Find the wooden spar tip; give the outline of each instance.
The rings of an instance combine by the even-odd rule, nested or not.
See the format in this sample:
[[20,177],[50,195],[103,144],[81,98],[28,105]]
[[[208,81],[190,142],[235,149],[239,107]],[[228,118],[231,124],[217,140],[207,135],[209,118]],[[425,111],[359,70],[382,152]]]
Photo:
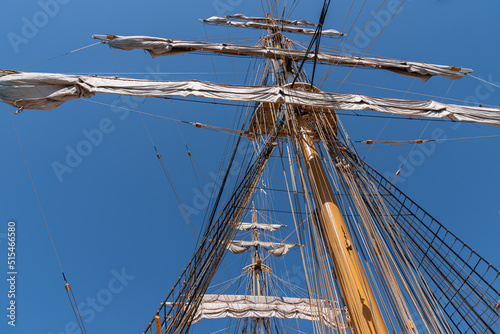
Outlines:
[[105,43],[111,40],[118,38],[118,36],[109,34],[103,35],[95,34],[91,36],[93,37],[91,38],[96,39],[103,41],[103,43]]
[[97,39],[105,41],[107,40],[107,36],[105,35],[101,35],[96,34],[92,35],[93,40],[94,39]]
[[210,125],[204,124],[197,122],[184,122],[190,124],[198,128],[206,128],[219,130],[236,133],[246,135],[250,134],[249,133],[248,131],[243,131],[234,129],[226,128]]
[[161,334],[162,332],[161,320],[159,316],[157,314],[154,319],[155,320],[156,330],[156,334]]
[[11,74],[17,74],[22,72],[11,70],[6,70],[0,69],[0,77]]

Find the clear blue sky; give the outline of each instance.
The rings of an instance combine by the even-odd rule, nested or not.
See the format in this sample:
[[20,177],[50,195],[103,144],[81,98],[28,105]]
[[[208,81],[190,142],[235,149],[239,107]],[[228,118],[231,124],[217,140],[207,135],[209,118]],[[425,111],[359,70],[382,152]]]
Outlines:
[[[138,115],[83,101],[70,101],[54,111],[25,111],[13,118],[64,270],[85,313],[88,333],[117,332],[141,332],[191,256],[195,241],[193,234],[182,218],[176,199],[161,170],[146,132]],[[99,45],[41,63],[36,63],[94,43],[91,34],[146,35],[162,37],[204,40],[208,37],[220,40],[261,35],[258,31],[244,32],[236,28],[205,26],[197,20],[219,14],[263,15],[260,1],[225,0],[193,1],[110,1],[31,0],[4,3],[0,39],[0,68],[57,73],[139,73],[136,78],[151,78],[150,71],[162,72],[157,78],[166,80],[195,79],[226,83],[242,83],[249,59],[187,55],[152,59],[141,52],[110,51],[107,46]],[[17,221],[17,327],[7,326],[6,312],[8,287],[5,279],[0,280],[0,333],[73,333],[71,322],[74,318],[66,296],[60,270],[40,212],[6,106],[2,104],[0,116],[0,272],[6,277],[6,245],[7,221]],[[453,141],[415,148],[398,181],[398,186],[481,255],[499,267],[500,172],[499,137]],[[498,22],[500,3],[489,1],[407,1],[370,49],[369,54],[433,63],[469,67],[477,75],[500,84],[498,64],[500,26]],[[500,106],[500,89],[467,77],[457,82],[435,77],[426,83],[389,73],[356,69],[339,91],[398,98],[430,99],[413,93],[471,101]],[[169,169],[183,201],[195,207],[197,183],[175,122],[145,116],[148,128]],[[93,101],[135,108],[155,114],[222,126],[236,115],[235,108],[154,100],[116,100],[115,96],[95,96]],[[206,176],[217,170],[227,138],[224,134],[196,129],[180,124],[180,130]],[[421,138],[432,139],[433,134],[448,138],[500,135],[499,127],[431,122]],[[411,146],[372,148],[366,160],[385,175],[393,175],[410,152]],[[89,155],[73,162],[72,171],[61,175],[62,183],[53,170],[54,162],[64,163],[68,153],[99,127],[107,130]],[[387,123],[387,118],[342,117],[353,140],[375,139]],[[424,121],[390,120],[379,139],[417,139],[428,123]],[[317,22],[322,2],[301,0],[290,18]],[[348,2],[333,1],[325,25],[329,28],[340,29],[348,9]],[[351,43],[379,4],[381,0],[368,3],[347,43]],[[388,16],[381,17],[354,45],[364,51]],[[340,70],[333,73],[322,89],[333,92],[348,71]],[[203,213],[192,215],[196,228],[200,227]],[[391,15],[389,0],[382,9],[385,15]],[[332,46],[334,40],[324,38],[325,45]],[[356,85],[352,83],[388,88],[392,90]],[[369,150],[363,148],[359,151],[363,157]],[[214,66],[219,75],[213,76]]]

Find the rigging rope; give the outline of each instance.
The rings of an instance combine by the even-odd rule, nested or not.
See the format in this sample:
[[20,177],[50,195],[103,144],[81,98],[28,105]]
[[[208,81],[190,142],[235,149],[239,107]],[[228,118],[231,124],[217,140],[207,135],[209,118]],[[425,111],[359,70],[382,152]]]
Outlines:
[[292,82],[291,87],[293,88],[294,85],[299,76],[302,72],[303,65],[305,64],[305,61],[313,46],[315,43],[315,50],[314,57],[313,70],[312,77],[310,81],[311,87],[313,86],[314,77],[319,49],[321,34],[328,10],[331,0],[324,0],[322,9],[318,23],[316,27],[314,35],[312,37],[303,59],[301,62]]
[[226,128],[210,125],[203,124],[198,122],[183,122],[194,126],[198,128],[204,128],[222,130],[228,132],[232,132],[245,135],[247,135],[250,133],[247,131],[239,130]]
[[[378,140],[389,123],[391,119],[390,117],[386,122],[384,126],[381,130],[376,138],[376,140]],[[408,92],[414,84],[416,80],[416,78],[415,77],[413,81],[412,79],[412,82],[405,93],[402,98],[404,99],[408,93]],[[366,153],[363,158],[366,159],[366,158],[371,151],[371,146],[370,149]]]
[[[416,118],[400,116],[387,116],[376,114],[363,114],[340,112],[337,111],[336,114],[341,116],[373,118],[390,119],[410,121],[417,121],[451,123],[455,123],[455,121],[448,119],[442,119],[434,118],[432,119]],[[179,122],[187,123],[190,121],[185,121],[164,116],[149,113],[118,106],[113,105],[88,99],[80,99],[77,101],[85,101],[97,104],[105,105],[111,107],[125,110],[150,116],[174,121]],[[163,99],[180,101],[185,102],[197,103],[234,106],[237,107],[241,107],[241,104],[220,102],[211,101],[191,100],[177,98],[165,97],[161,99]],[[476,124],[470,121],[461,121],[461,123]]]
[[17,70],[20,71],[29,67],[43,63],[63,56],[66,55],[77,52],[96,45],[101,44],[104,42],[97,42],[92,44],[67,52],[54,57],[49,58],[42,61],[37,62],[30,65],[28,65]]
[[[53,250],[60,268],[65,284],[66,291],[72,308],[74,313],[81,332],[86,334],[86,329],[77,304],[76,299],[66,279],[59,256],[57,252],[53,238],[49,228],[45,214],[43,210],[39,196],[28,164],[24,150],[21,143],[19,135],[9,108],[6,106],[17,139],[30,180],[45,226],[51,242]],[[70,289],[71,291],[72,298],[70,298],[69,293]]]
[[[226,251],[225,247],[227,242],[231,239],[236,227],[226,222],[240,221],[243,210],[238,208],[238,204],[247,205],[254,188],[268,159],[274,148],[272,141],[268,141],[256,160],[246,168],[246,172],[237,189],[225,206],[221,213],[215,218],[217,211],[218,203],[221,198],[223,189],[229,175],[230,167],[226,172],[220,191],[209,219],[210,224],[197,251],[165,301],[157,312],[157,316],[163,310],[164,316],[163,321],[168,333],[175,332],[184,332],[189,329],[192,318],[211,279],[215,273]],[[238,143],[233,151],[232,158],[233,162],[238,147]],[[152,327],[152,320],[145,331]],[[174,304],[167,303],[173,299]]]
[[[439,142],[459,140],[479,139],[486,138],[491,138],[500,137],[500,135],[486,135],[482,136],[477,136],[461,137],[453,138],[431,139],[406,140],[382,141],[373,140],[357,141],[353,142],[360,143],[364,143],[370,145],[370,147],[380,147],[393,146],[409,144],[420,144],[428,142]],[[395,145],[372,145],[373,144],[382,143],[393,144]],[[367,146],[358,146],[355,148],[367,148]]]
[[[196,238],[198,238],[198,235],[194,226],[188,214],[184,204],[171,177],[167,167],[156,147],[155,143],[143,118],[142,112],[138,112],[140,118],[144,128],[145,129],[157,156],[164,173],[165,174],[175,196],[182,210],[181,210],[184,215],[186,220],[190,226],[191,229]],[[110,50],[121,73],[121,68],[115,55],[112,48],[110,46]],[[162,117],[171,120],[176,120],[172,118]],[[148,98],[146,97],[144,101]]]
[[[202,190],[196,170],[194,164],[198,165],[191,152],[177,122],[175,123],[176,127],[186,148],[195,176],[203,202],[206,208],[208,208],[205,198],[204,192]],[[197,243],[199,243],[199,239],[201,235],[197,233],[192,222],[183,202],[179,195],[177,190],[172,179],[171,185],[174,191],[177,195],[178,200],[186,219],[189,223],[197,240]],[[160,154],[156,150],[157,156],[160,161],[161,159],[161,164],[166,175],[169,180],[171,179],[165,164],[162,159]],[[143,123],[147,131],[154,148],[157,149],[143,119],[142,115],[140,115]],[[167,102],[167,105],[172,116],[173,116],[173,110]],[[151,61],[151,59],[147,58],[152,68],[154,67]],[[220,282],[219,276],[216,273],[215,278]],[[156,78],[156,74],[154,71],[152,76]],[[206,181],[206,179],[203,173],[200,168],[200,170]],[[209,184],[208,180],[206,184]],[[214,192],[214,189],[211,190]]]
[[[421,144],[419,143],[415,143],[412,148],[408,154],[406,158],[403,162],[400,167],[395,174],[391,182],[394,183],[394,182],[404,166],[407,161],[416,147],[417,144]],[[421,138],[426,130],[430,123],[431,122],[427,122],[427,123],[419,137]],[[454,82],[451,82],[451,83],[447,91],[446,90],[445,96],[448,94],[452,87]]]
[[[379,32],[370,44],[362,55],[361,57],[363,57],[368,51],[376,40],[377,40],[381,33],[382,33],[393,18],[398,12],[401,7],[402,7],[406,0],[403,0],[401,3],[394,12],[389,19],[380,30]],[[351,68],[351,69],[342,82],[337,88],[335,92],[337,92],[353,71],[357,66],[357,64]],[[368,25],[368,24],[375,16],[378,12],[382,6],[387,0],[384,0],[384,1],[374,14],[370,20],[365,26],[362,30],[363,31]],[[359,36],[361,36],[361,31],[356,38],[352,43],[351,46],[356,41]]]
[[373,144],[384,143],[408,143],[421,144],[427,142],[434,141],[436,140],[428,140],[419,139],[415,140],[392,140],[394,141],[386,140],[373,140],[357,141],[353,141],[355,142],[364,143],[369,145]]
[[467,73],[467,75],[473,78],[483,82],[491,85],[495,87],[500,88],[500,85],[497,84],[486,80],[475,76],[469,73]]

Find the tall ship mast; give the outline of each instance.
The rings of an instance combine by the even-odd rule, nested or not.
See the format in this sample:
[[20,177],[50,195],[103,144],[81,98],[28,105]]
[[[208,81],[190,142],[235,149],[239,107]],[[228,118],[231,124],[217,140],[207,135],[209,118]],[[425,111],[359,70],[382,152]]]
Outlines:
[[[247,320],[247,326],[237,326],[244,333],[277,333],[279,329],[270,325],[270,319],[300,319],[312,322],[314,333],[496,333],[500,328],[499,271],[408,197],[389,180],[371,167],[359,154],[338,113],[369,110],[404,117],[452,120],[456,122],[471,122],[500,126],[500,108],[451,104],[431,100],[427,101],[374,97],[356,93],[323,92],[316,76],[316,66],[345,67],[353,70],[370,69],[426,81],[436,76],[458,81],[473,70],[460,67],[345,53],[335,49],[325,52],[320,50],[322,38],[342,39],[348,33],[323,27],[330,3],[325,0],[318,23],[274,17],[269,13],[261,17],[247,16],[240,14],[202,19],[204,23],[238,29],[254,29],[264,34],[255,45],[178,40],[161,37],[97,34],[92,37],[114,50],[143,50],[155,58],[193,53],[258,59],[259,69],[253,85],[225,84],[192,80],[175,81],[134,79],[121,76],[81,75],[0,70],[0,99],[23,115],[27,109],[51,110],[78,99],[86,99],[101,94],[163,99],[193,97],[228,103],[245,102],[238,120],[230,128],[195,122],[185,122],[196,127],[221,131],[236,137],[228,153],[204,219],[204,226],[191,259],[150,320],[143,333],[186,333],[208,319],[228,317]],[[274,185],[281,188],[284,194],[280,204],[287,208],[297,243],[261,241],[261,231],[274,232],[280,225],[259,223],[253,199],[269,190],[265,181],[267,177],[278,177]],[[264,260],[269,256],[280,257],[296,247],[301,254],[307,294],[306,298],[272,295],[264,278],[273,272]],[[251,263],[243,269],[252,276],[245,295],[207,293],[228,251],[238,254],[251,252]],[[302,50],[289,34],[307,35],[311,42]],[[251,231],[252,240],[235,240],[236,232]],[[402,140],[387,141],[365,140],[366,144],[397,144]],[[150,137],[158,160],[166,172],[163,158]],[[251,223],[241,223],[248,212],[252,215]],[[415,144],[425,142],[420,137],[409,141]],[[244,145],[252,148],[237,156]]]
[[[242,282],[237,285],[245,286],[245,295],[225,294],[205,294],[193,320],[194,324],[204,319],[234,318],[239,319],[235,327],[237,332],[242,332],[263,334],[273,332],[284,332],[290,329],[272,319],[296,319],[312,321],[318,321],[321,316],[329,327],[337,328],[338,324],[331,321],[340,317],[341,311],[339,307],[328,301],[305,298],[290,297],[274,295],[279,290],[271,282],[274,275],[272,269],[265,263],[267,258],[271,256],[280,258],[288,253],[291,249],[300,245],[281,242],[271,242],[261,240],[261,233],[265,231],[271,233],[285,226],[280,224],[259,223],[257,216],[257,212],[252,202],[251,223],[238,223],[236,228],[240,231],[246,231],[251,234],[252,240],[232,240],[228,246],[228,251],[240,255],[251,251],[251,263],[243,268],[243,272],[247,272],[247,283]],[[161,320],[157,316],[155,319],[157,330],[161,328]]]

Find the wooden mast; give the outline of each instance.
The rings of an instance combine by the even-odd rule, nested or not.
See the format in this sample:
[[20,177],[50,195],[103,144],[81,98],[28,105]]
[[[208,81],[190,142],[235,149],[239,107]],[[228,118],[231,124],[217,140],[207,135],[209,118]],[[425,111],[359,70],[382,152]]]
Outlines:
[[370,285],[353,244],[348,230],[338,206],[331,186],[312,137],[308,134],[308,130],[301,128],[300,139],[300,146],[305,165],[310,186],[320,213],[319,223],[322,223],[323,236],[331,254],[340,288],[349,312],[354,333],[364,333],[379,334],[388,333],[385,323]]
[[[260,282],[262,275],[262,260],[260,259],[257,246],[255,246],[253,251],[255,252],[252,256],[253,260],[254,284],[257,283],[252,287],[257,296],[262,296],[262,290]],[[264,321],[262,318],[257,318],[257,324],[258,334],[265,334]],[[253,241],[259,241],[259,235],[258,228],[254,228],[252,232],[252,237]],[[257,219],[255,206],[252,201],[252,223],[257,223]]]
[[[362,334],[389,334],[388,330],[378,304],[356,250],[353,245],[349,232],[335,199],[335,195],[315,145],[314,129],[302,125],[306,123],[301,112],[295,112],[295,117],[299,126],[297,130],[300,133],[289,133],[293,138],[297,138],[306,169],[308,179],[320,216],[319,222],[322,226],[324,241],[328,248],[332,259],[342,295],[350,316],[353,333]],[[286,77],[282,80],[291,84],[296,73],[292,73],[290,63],[286,58],[279,61],[274,60],[275,68],[280,70]],[[289,48],[283,36],[278,32],[271,38],[267,39],[267,43],[278,44],[283,48]],[[277,74],[277,78],[283,79]]]

